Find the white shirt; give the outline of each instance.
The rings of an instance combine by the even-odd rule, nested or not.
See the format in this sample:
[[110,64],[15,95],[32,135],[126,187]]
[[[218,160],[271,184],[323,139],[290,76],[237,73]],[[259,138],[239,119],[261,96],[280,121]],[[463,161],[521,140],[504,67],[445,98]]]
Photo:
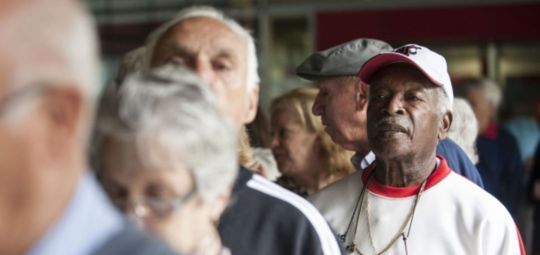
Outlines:
[[[524,254],[521,238],[511,216],[499,201],[467,179],[451,171],[444,159],[440,157],[440,165],[427,181],[425,189],[419,200],[412,223],[406,225],[405,234],[411,226],[411,231],[407,241],[407,254],[473,254],[477,255],[488,254]],[[364,195],[362,205],[358,207],[359,213],[353,217],[353,212],[365,183],[375,168],[371,167],[364,171],[355,173],[331,185],[310,197],[310,201],[316,206],[339,235],[348,234],[344,246],[354,243],[363,254],[376,254],[384,248],[399,231],[413,206],[419,186],[401,187],[386,186],[378,182],[372,177]],[[406,254],[404,242],[400,237],[385,254]],[[369,209],[369,221],[371,228],[368,228],[367,206]],[[355,251],[349,254],[361,254]]]

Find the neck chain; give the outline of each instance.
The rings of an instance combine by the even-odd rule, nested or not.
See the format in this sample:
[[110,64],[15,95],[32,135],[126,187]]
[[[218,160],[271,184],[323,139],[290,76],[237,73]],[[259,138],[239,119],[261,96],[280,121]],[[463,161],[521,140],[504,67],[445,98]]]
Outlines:
[[[420,198],[425,188],[428,179],[430,178],[434,171],[423,181],[416,195],[415,201],[408,214],[408,215],[398,231],[396,233],[389,243],[378,253],[375,247],[372,232],[371,222],[369,216],[369,194],[366,196],[365,193],[366,190],[369,185],[375,170],[373,170],[368,177],[366,183],[362,189],[354,209],[353,214],[350,221],[346,231],[340,238],[345,242],[345,240],[352,224],[353,219],[356,218],[351,244],[346,246],[347,252],[353,252],[355,251],[361,255],[364,255],[358,248],[354,242],[356,235],[361,210],[364,198],[365,195],[366,197],[366,214],[367,226],[370,244],[375,254],[379,255],[383,254],[389,250],[399,238],[401,235],[404,241],[406,250],[407,250],[406,243],[407,238],[410,236],[410,232],[412,227],[412,223],[414,218],[414,214]],[[405,236],[405,230],[408,224],[409,228]],[[356,215],[357,211],[359,213]]]

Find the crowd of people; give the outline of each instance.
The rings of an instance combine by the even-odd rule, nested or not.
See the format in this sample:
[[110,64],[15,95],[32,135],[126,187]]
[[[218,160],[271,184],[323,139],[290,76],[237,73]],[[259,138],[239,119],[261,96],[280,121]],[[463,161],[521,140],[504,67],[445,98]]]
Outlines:
[[[7,0],[0,3],[0,151],[0,254],[56,255],[60,254],[247,255],[430,254],[526,254],[518,218],[526,193],[540,209],[540,148],[527,164],[514,135],[497,122],[497,110],[503,100],[499,85],[485,79],[466,81],[455,91],[444,56],[416,43],[395,48],[380,39],[359,38],[309,55],[296,69],[298,76],[313,82],[313,86],[288,91],[271,102],[266,148],[252,148],[246,127],[259,113],[259,82],[257,53],[252,35],[238,23],[215,8],[205,6],[187,7],[149,34],[146,43],[126,55],[115,78],[99,93],[99,62],[95,23],[77,0]],[[532,254],[540,254],[538,240]],[[534,217],[540,225],[539,209]],[[274,172],[282,175],[274,181]]]

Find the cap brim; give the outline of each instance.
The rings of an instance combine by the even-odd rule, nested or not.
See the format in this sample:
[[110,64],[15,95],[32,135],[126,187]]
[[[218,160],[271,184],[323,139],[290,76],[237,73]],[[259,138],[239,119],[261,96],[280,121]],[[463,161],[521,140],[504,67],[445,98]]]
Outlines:
[[405,63],[410,64],[414,66],[418,69],[431,81],[435,84],[442,87],[443,85],[441,82],[434,79],[429,75],[429,71],[422,67],[417,62],[403,54],[392,52],[388,53],[383,53],[376,56],[372,58],[365,63],[360,70],[358,74],[359,78],[364,82],[369,84],[370,80],[375,73],[382,68],[391,64],[398,63]]

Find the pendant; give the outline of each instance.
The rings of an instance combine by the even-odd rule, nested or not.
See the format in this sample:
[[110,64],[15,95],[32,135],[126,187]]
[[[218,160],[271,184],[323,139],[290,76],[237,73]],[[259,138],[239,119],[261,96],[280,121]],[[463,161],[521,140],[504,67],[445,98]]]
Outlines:
[[355,250],[355,244],[353,243],[351,244],[346,246],[345,248],[348,253],[353,253]]

